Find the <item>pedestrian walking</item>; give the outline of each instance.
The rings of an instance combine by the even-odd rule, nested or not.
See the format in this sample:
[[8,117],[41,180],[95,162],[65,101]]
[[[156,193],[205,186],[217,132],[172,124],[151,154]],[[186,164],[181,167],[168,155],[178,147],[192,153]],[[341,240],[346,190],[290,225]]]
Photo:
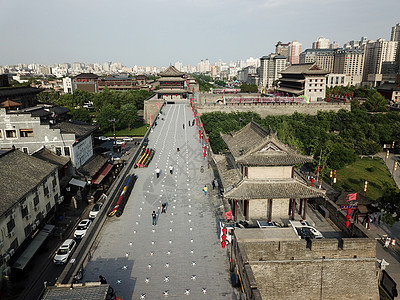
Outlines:
[[193,125],[194,127],[195,119],[193,119],[192,123],[192,127]]
[[379,225],[381,221],[381,214],[379,214],[378,219],[377,223],[378,222]]
[[374,214],[373,221],[373,223],[376,223],[377,219],[376,214]]
[[166,211],[167,203],[163,202],[165,203],[162,203],[162,209],[161,213],[166,213]]
[[180,150],[181,149],[177,148],[177,152],[180,152]]
[[396,239],[394,238],[392,238],[391,244],[393,248],[396,244]]
[[387,248],[389,247],[391,239],[388,237],[387,237],[385,241],[384,247]]
[[214,190],[216,186],[215,181],[216,183],[216,181],[215,177],[212,181],[212,186],[213,190]]
[[183,124],[183,129],[185,129],[185,124]]
[[173,173],[173,167],[171,164],[169,167],[169,171],[172,176]]
[[188,124],[189,128],[191,125],[190,126],[191,123],[189,119]]
[[203,189],[204,194],[207,195],[208,187],[205,185]]
[[157,215],[155,211],[153,211],[152,214],[152,225],[154,226],[158,225],[156,224],[157,216]]
[[155,170],[156,174],[156,177],[159,178],[161,170],[157,167]]

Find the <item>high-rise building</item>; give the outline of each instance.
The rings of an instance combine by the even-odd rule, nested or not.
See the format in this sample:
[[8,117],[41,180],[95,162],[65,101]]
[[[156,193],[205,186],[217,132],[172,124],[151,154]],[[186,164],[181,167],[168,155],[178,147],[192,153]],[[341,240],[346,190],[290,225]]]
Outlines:
[[318,41],[314,41],[312,45],[312,49],[328,49],[329,47],[329,39],[325,38],[321,36],[316,40]]
[[337,49],[334,54],[334,64],[333,73],[337,74],[356,75],[363,75],[364,59],[364,49]]
[[336,49],[340,48],[340,44],[338,42],[334,41],[329,45],[329,49]]
[[392,26],[391,39],[389,40],[394,41],[399,41],[400,43],[400,23],[396,24],[393,28]]
[[365,49],[365,57],[363,77],[363,82],[371,84],[375,86],[380,79],[372,79],[368,79],[368,77],[372,78],[372,76],[378,74],[382,74],[382,62],[394,62],[396,58],[397,47],[398,45],[398,41],[386,41],[383,39],[379,39],[375,42],[372,41],[366,44]]
[[288,48],[288,62],[291,64],[299,64],[299,56],[301,52],[302,48],[302,44],[299,42],[295,40],[291,42],[290,41]]
[[178,71],[182,71],[182,63],[180,62],[176,62],[174,65],[174,66]]
[[275,54],[280,55],[287,57],[288,57],[289,47],[289,43],[283,43],[280,41],[279,40],[275,46]]
[[320,69],[330,72],[333,72],[334,63],[335,55],[335,51],[330,49],[308,49],[306,50],[300,54],[300,64],[311,63],[316,63]]
[[286,57],[281,55],[271,54],[267,56],[263,56],[260,60],[261,60],[260,73],[260,79],[259,84],[260,88],[267,88],[267,89],[272,87],[274,82],[280,78],[280,72],[286,68]]

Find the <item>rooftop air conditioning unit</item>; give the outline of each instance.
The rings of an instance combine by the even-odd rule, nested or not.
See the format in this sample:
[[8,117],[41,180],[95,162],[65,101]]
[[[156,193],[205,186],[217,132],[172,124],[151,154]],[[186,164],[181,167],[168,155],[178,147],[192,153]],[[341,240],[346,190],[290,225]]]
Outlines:
[[9,251],[9,255],[12,256],[14,255],[15,251],[14,249],[10,249]]
[[27,214],[25,218],[27,219],[25,220],[29,220],[32,216],[32,214]]
[[37,206],[35,206],[34,209],[36,211],[40,208]]
[[40,224],[40,221],[38,220],[35,221],[36,226],[37,228]]
[[24,209],[26,209],[27,205],[25,202],[21,204],[21,208]]
[[16,214],[14,211],[10,216],[11,219],[15,219],[16,215]]
[[45,217],[46,217],[47,214],[45,210],[42,211],[42,216]]
[[31,228],[32,226],[32,231],[34,231],[37,227],[35,223],[32,223]]
[[3,256],[3,260],[6,262],[8,262],[10,260],[10,256],[11,255],[7,254]]
[[60,196],[57,202],[59,204],[61,204],[64,200],[64,196]]
[[11,231],[10,231],[8,235],[9,237],[13,237],[15,235],[15,231],[13,230]]

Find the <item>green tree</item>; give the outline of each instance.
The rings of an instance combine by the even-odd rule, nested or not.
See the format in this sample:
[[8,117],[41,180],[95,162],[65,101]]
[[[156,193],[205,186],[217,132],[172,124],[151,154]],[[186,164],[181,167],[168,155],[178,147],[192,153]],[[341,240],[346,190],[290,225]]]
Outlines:
[[115,120],[115,124],[116,128],[119,128],[119,123],[121,119],[120,117],[121,117],[120,111],[117,110],[112,104],[108,103],[103,106],[101,110],[97,116],[97,124],[99,125],[100,129],[102,132],[106,132],[112,130],[114,125],[112,121],[109,120]]
[[240,85],[241,92],[246,93],[244,92],[251,93],[256,93],[258,92],[258,88],[257,85],[253,84],[250,84],[242,83],[241,87]]
[[71,114],[73,119],[76,120],[88,123],[89,125],[92,121],[90,114],[86,109],[82,108],[71,109],[70,112]]
[[137,109],[135,104],[133,103],[128,103],[121,106],[121,126],[125,128],[126,127],[127,127],[130,132],[132,125],[133,127],[137,119]]
[[400,221],[400,192],[397,190],[393,188],[388,188],[385,192],[383,196],[377,199],[377,203],[378,203],[380,209],[384,211],[384,215],[383,220],[384,222],[390,224],[392,227],[396,222]]

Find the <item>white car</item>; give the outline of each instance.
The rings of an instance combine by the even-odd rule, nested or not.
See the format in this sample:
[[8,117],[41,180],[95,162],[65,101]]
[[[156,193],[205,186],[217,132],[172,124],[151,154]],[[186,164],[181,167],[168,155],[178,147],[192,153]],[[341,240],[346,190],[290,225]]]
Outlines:
[[126,142],[123,140],[117,140],[116,143],[118,145],[122,145]]
[[103,203],[99,202],[95,204],[89,214],[89,218],[92,219],[94,219],[97,215],[101,209],[103,205]]
[[56,264],[65,264],[70,256],[71,254],[74,250],[76,246],[76,241],[72,239],[68,239],[64,241],[64,242],[60,247],[56,253],[54,257],[53,262]]
[[134,139],[131,137],[125,137],[124,136],[123,141],[131,141]]
[[101,136],[99,136],[98,139],[104,141],[108,141],[111,139],[109,137]]
[[91,220],[87,219],[83,219],[78,225],[74,233],[74,237],[77,239],[82,239],[86,234],[86,233],[92,222]]

